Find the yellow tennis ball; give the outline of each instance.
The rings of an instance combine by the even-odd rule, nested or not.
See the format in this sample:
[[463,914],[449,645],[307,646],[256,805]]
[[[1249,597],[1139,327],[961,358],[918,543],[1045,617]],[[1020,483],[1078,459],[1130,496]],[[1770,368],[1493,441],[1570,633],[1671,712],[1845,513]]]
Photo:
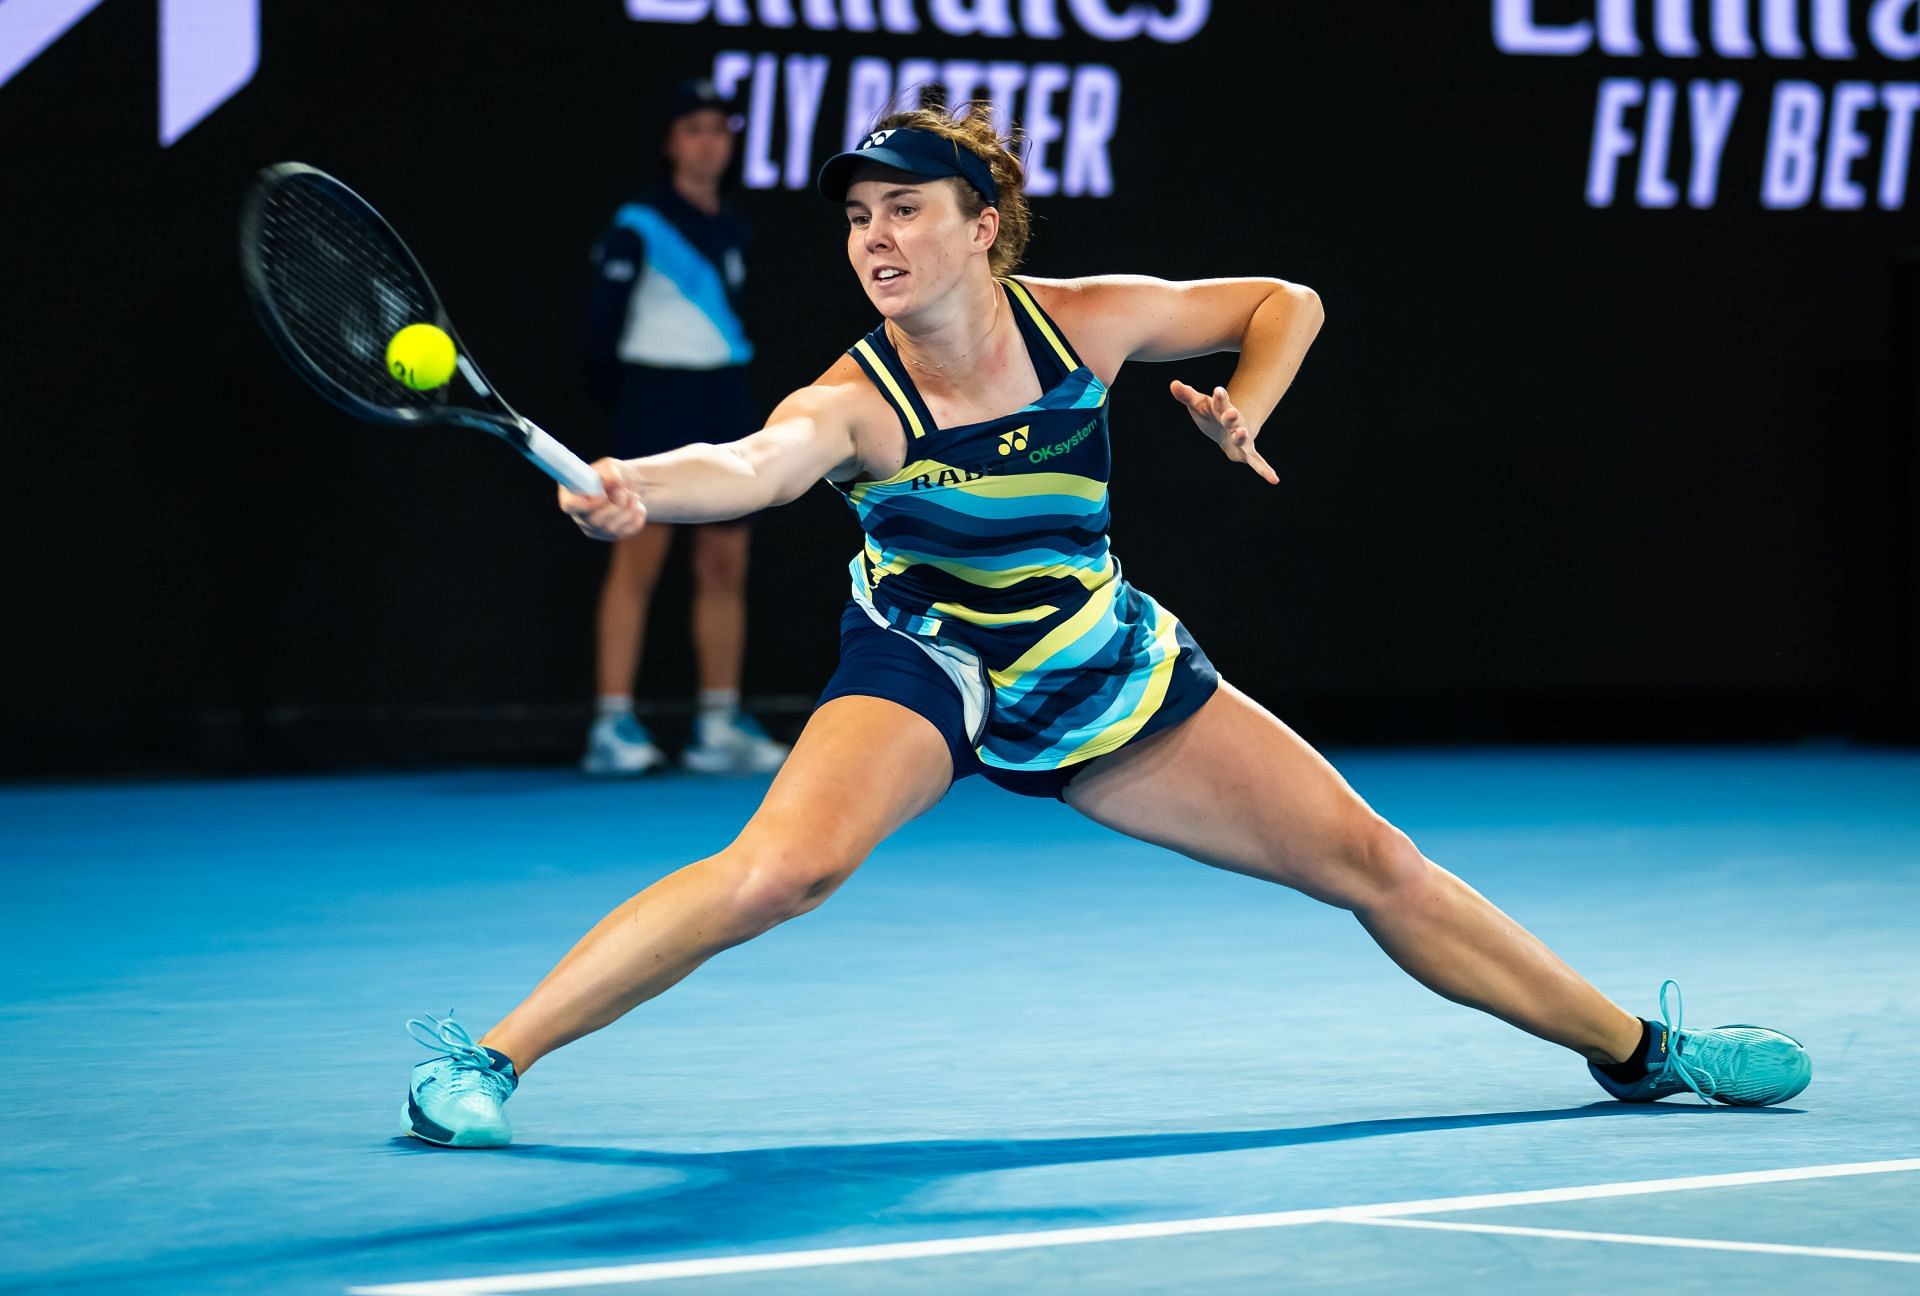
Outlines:
[[406,326],[394,335],[387,346],[386,361],[389,372],[400,383],[415,390],[425,391],[441,387],[451,379],[456,367],[456,350],[452,339],[446,332],[432,324],[417,323]]

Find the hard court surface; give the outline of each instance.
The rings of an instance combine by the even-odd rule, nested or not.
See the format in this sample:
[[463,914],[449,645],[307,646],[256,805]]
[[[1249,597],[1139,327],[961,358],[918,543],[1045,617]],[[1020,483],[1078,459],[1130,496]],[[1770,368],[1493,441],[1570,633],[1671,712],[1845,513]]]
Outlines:
[[405,1017],[455,1008],[479,1035],[603,912],[654,878],[723,844],[756,803],[760,783],[679,776],[610,786],[551,771],[0,787],[0,1037],[7,1042],[0,1166],[0,1292],[649,1293],[1424,1291],[1920,1291],[1920,755],[1834,748],[1334,753],[1362,794],[1629,1008],[1649,1015],[1662,977],[1682,983],[1689,1024],[1758,1021],[1795,1033],[1814,1053],[1814,1084],[1786,1108],[1627,1107],[1605,1099],[1575,1058],[1431,996],[1397,972],[1347,914],[1108,835],[1059,805],[1016,798],[973,779],[891,842],[823,909],[718,959],[664,998],[535,1067],[510,1107],[520,1142],[507,1152],[448,1152],[392,1136],[409,1066],[428,1056],[401,1031]]

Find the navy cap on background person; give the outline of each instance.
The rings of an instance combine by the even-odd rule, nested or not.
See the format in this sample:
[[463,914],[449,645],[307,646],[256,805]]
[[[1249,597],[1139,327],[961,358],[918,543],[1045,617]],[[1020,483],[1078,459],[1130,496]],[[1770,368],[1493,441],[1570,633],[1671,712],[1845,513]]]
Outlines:
[[689,78],[678,82],[671,90],[666,101],[666,117],[669,124],[687,115],[704,110],[715,110],[730,114],[732,103],[720,94],[714,81],[704,78]]

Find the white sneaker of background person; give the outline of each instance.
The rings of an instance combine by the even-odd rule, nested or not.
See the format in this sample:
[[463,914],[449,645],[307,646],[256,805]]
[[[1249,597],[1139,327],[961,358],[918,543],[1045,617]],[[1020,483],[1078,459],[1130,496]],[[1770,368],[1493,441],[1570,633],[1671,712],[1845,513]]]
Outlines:
[[703,773],[771,773],[782,765],[790,749],[787,745],[773,741],[756,722],[739,710],[737,692],[730,690],[702,690],[695,723],[694,742],[683,754],[683,762],[688,769]]
[[606,698],[600,701],[581,763],[582,771],[591,775],[614,776],[643,774],[667,764],[667,756],[653,741],[647,729],[631,712],[631,699]]

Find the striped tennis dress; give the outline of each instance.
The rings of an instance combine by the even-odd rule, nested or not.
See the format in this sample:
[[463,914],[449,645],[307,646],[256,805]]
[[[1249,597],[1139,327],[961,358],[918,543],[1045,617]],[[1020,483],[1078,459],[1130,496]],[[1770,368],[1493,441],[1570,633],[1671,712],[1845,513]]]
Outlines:
[[1005,417],[952,428],[938,427],[881,325],[849,352],[898,414],[907,438],[906,464],[892,476],[841,487],[865,534],[864,547],[851,563],[852,598],[877,623],[912,638],[956,677],[973,674],[969,740],[986,773],[1060,771],[1114,751],[1132,739],[1178,723],[1204,704],[1219,682],[1211,663],[1174,615],[1123,579],[1108,542],[1110,451],[1106,386],[1080,359],[1025,286],[1010,278],[1001,281],[1043,390],[1040,400]]

